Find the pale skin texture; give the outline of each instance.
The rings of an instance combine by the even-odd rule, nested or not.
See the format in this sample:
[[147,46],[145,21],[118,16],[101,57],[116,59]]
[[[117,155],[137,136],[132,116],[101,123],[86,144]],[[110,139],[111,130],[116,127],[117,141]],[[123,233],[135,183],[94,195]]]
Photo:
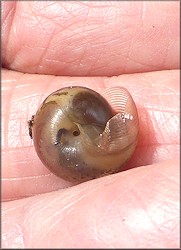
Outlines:
[[[91,248],[124,248],[128,247],[135,248],[147,247],[178,248],[179,244],[179,2],[100,2],[25,2],[2,2],[2,53],[4,69],[2,71],[2,207],[2,247],[7,248],[52,248],[56,247]],[[127,171],[90,181],[74,186],[50,173],[41,163],[36,154],[28,133],[27,122],[47,95],[59,88],[70,85],[79,85],[91,88],[101,93],[105,88],[115,85],[125,86],[130,92],[137,106],[140,117],[140,134],[138,146],[133,157],[126,167]]]

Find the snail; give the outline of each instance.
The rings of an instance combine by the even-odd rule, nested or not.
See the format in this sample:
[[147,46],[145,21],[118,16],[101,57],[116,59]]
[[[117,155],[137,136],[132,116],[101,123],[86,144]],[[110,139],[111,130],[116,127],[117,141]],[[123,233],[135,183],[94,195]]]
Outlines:
[[33,141],[36,152],[43,164],[56,175],[66,180],[73,182],[80,182],[96,178],[121,171],[122,167],[130,158],[135,150],[138,141],[139,123],[137,109],[133,99],[127,89],[120,87],[113,87],[104,91],[101,95],[98,93],[86,87],[75,86],[73,87],[66,87],[58,90],[49,95],[43,102],[36,113],[29,122],[29,134]]

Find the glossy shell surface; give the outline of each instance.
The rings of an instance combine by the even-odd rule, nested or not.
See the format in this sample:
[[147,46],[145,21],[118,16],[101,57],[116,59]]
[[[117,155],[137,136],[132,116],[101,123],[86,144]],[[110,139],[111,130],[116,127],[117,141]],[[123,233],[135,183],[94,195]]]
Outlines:
[[76,86],[74,87],[69,87],[58,90],[49,95],[43,102],[36,113],[29,122],[29,131],[30,135],[33,139],[35,149],[40,159],[47,168],[57,175],[66,180],[80,182],[120,171],[122,166],[132,155],[136,147],[139,127],[137,110],[134,102],[128,91],[124,88],[119,88],[119,93],[116,88],[107,90],[102,95],[88,88]]

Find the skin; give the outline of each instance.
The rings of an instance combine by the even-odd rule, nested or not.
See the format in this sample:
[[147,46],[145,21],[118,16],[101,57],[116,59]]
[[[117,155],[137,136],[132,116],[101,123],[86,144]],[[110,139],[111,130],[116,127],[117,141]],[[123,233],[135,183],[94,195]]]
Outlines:
[[[2,6],[2,52],[4,69],[2,73],[2,248],[53,248],[57,247],[90,248],[130,248],[179,248],[179,242],[179,58],[179,2],[73,2],[9,2],[3,1]],[[73,84],[89,87],[101,93],[107,87],[118,85],[126,87],[132,95],[140,115],[140,124],[141,130],[138,145],[134,155],[125,168],[126,171],[73,186],[69,183],[53,175],[42,165],[35,152],[32,142],[29,137],[27,122],[36,111],[38,106],[48,94],[60,88]]]

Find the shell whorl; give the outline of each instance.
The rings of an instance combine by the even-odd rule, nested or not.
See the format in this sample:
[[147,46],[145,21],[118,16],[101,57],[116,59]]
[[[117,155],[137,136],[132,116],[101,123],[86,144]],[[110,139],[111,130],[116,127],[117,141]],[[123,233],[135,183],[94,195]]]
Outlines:
[[117,172],[121,170],[121,166],[131,157],[135,149],[137,141],[139,126],[137,109],[132,97],[126,89],[118,86],[107,89],[101,95],[93,90],[86,88],[77,86],[75,87],[69,87],[58,90],[54,92],[45,99],[33,119],[31,130],[36,151],[40,159],[44,164],[48,168],[57,175],[63,178],[71,181],[75,180],[80,181],[96,178],[105,174]]

